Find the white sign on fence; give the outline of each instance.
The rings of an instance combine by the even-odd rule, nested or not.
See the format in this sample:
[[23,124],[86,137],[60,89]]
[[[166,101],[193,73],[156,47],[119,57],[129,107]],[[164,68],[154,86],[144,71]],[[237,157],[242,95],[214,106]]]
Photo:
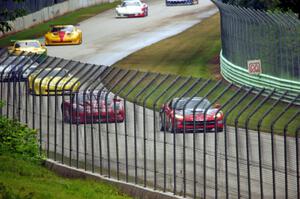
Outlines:
[[249,74],[253,74],[257,75],[262,73],[261,62],[261,60],[249,60],[248,62],[247,60],[248,70]]

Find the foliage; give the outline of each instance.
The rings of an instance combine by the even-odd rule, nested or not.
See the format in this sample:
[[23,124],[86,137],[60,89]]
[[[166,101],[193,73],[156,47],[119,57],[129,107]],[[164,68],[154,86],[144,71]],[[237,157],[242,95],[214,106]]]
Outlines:
[[97,181],[86,179],[68,179],[60,177],[47,169],[30,161],[11,157],[7,155],[2,155],[0,158],[0,199],[4,198],[11,199],[23,199],[27,198],[34,199],[70,199],[68,198],[77,199],[85,198],[94,199],[129,199],[129,197],[121,195],[116,187]]
[[291,11],[298,14],[298,18],[300,19],[300,1],[298,0],[249,0],[222,0],[223,3],[227,3],[229,4],[236,5],[244,7],[262,10],[270,10],[275,11],[273,10],[278,10],[286,12],[290,12]]
[[[14,10],[9,10],[9,9],[5,7],[1,7],[0,10],[0,31],[3,33],[10,31],[12,28],[10,24],[9,25],[9,21],[12,21],[19,17],[23,16],[26,14],[26,10],[22,8],[18,8]],[[24,0],[12,0],[13,3],[19,3],[24,2]],[[0,2],[6,2],[9,0],[0,0]]]
[[27,159],[35,160],[39,160],[40,159],[39,150],[36,138],[36,131],[33,130],[29,128],[25,125],[13,120],[8,119],[4,117],[0,117],[0,155],[7,154],[13,154],[11,155],[21,156]]

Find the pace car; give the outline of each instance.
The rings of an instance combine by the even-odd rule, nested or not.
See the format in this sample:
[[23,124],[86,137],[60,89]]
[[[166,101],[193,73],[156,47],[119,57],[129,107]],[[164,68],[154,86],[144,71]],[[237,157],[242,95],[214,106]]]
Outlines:
[[73,44],[78,45],[82,43],[82,31],[78,28],[73,25],[53,25],[50,31],[45,34],[45,45],[71,45]]
[[80,123],[87,123],[110,122],[123,122],[125,117],[123,102],[121,99],[116,97],[111,93],[96,90],[92,92],[88,91],[89,92],[79,92],[72,96],[71,101],[67,100],[63,101],[61,108],[62,108],[63,118],[65,122],[82,124]]
[[[175,98],[169,102],[165,104],[163,104],[160,113],[161,129],[173,132],[181,132],[185,130],[186,132],[195,130],[196,131],[203,131],[205,127],[207,131],[213,130],[216,128],[217,131],[223,131],[223,113],[220,109],[220,104],[211,105],[208,99],[199,97],[195,97],[191,98],[187,97],[185,98]],[[204,113],[207,108],[206,114],[204,119]]]
[[139,0],[124,0],[121,5],[118,5],[116,9],[116,17],[144,17],[148,16],[148,5],[145,3]]
[[36,61],[32,60],[30,56],[18,56],[12,55],[5,58],[0,58],[0,81],[8,81],[6,82],[13,81],[23,81],[27,80],[28,75],[36,68],[40,65]]
[[183,5],[191,5],[198,4],[198,0],[166,0],[166,6],[170,6]]
[[9,47],[8,48],[8,52],[11,54],[15,55],[19,55],[23,52],[31,53],[42,54],[46,55],[47,53],[47,48],[43,45],[37,40],[16,40],[13,45]]
[[63,69],[58,67],[56,68],[47,68],[35,70],[32,74],[29,75],[28,80],[30,94],[31,93],[35,95],[56,95],[76,93],[79,89],[80,83],[77,78],[72,75],[67,69]]

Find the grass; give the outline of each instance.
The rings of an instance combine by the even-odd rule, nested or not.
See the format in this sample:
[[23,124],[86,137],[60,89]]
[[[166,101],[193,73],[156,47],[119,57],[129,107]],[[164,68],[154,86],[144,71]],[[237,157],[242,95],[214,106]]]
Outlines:
[[220,25],[219,23],[220,19],[219,14],[216,14],[210,18],[209,18],[181,33],[144,48],[136,52],[121,60],[113,65],[126,69],[137,69],[143,71],[148,71],[162,73],[170,73],[178,75],[200,77],[210,79],[217,79],[220,77],[218,71],[218,55],[221,49],[220,34]]
[[47,199],[56,198],[65,199],[94,198],[101,199],[99,198],[108,199],[122,199],[131,198],[124,195],[121,195],[116,188],[110,185],[102,183],[101,182],[87,179],[86,180],[80,179],[68,179],[60,177],[51,172],[44,167],[19,158],[14,158],[7,155],[2,155],[0,158],[0,198],[6,198],[10,195],[11,198],[22,198]]
[[105,3],[85,8],[80,9],[75,11],[56,18],[30,28],[10,35],[5,36],[0,39],[0,47],[5,47],[11,45],[11,40],[16,40],[27,39],[38,38],[42,36],[49,30],[49,26],[52,24],[77,24],[82,21],[94,16],[100,13],[113,8],[120,3],[120,1],[116,1],[112,3]]

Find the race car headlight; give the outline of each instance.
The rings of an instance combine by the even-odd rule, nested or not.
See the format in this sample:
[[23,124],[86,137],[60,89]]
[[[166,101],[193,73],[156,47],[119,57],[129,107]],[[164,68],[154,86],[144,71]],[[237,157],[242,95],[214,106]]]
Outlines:
[[222,117],[222,113],[218,112],[220,113],[217,113],[216,118],[218,119]]
[[178,119],[183,119],[183,115],[177,114],[175,114],[175,118]]

